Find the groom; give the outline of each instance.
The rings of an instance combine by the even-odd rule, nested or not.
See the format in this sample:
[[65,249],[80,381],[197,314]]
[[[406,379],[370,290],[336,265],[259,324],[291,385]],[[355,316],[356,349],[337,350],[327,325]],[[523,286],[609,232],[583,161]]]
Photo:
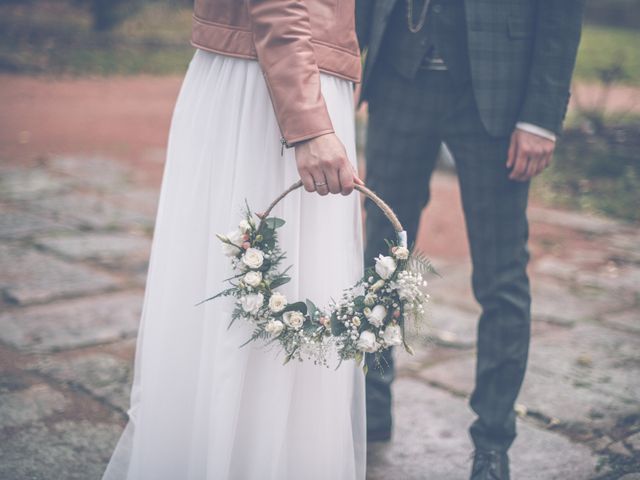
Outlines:
[[[455,158],[473,266],[472,282],[474,294],[482,309],[478,330],[476,384],[470,403],[477,416],[469,431],[476,447],[471,479],[509,479],[508,450],[516,435],[514,404],[525,373],[530,335],[530,292],[526,269],[529,256],[527,247],[528,229],[526,214],[529,180],[549,165],[567,108],[571,78],[580,36],[583,5],[582,0],[357,0],[356,24],[360,45],[366,56],[361,99],[368,101],[367,184],[388,201],[406,227],[410,241],[415,239],[420,213],[429,200],[429,182],[441,142],[445,142]],[[391,367],[382,372],[370,367],[367,377],[368,440],[389,440],[391,433],[391,384],[394,375],[391,355],[386,356]],[[383,238],[392,238],[393,232],[381,212],[368,203],[366,259],[386,249]]]

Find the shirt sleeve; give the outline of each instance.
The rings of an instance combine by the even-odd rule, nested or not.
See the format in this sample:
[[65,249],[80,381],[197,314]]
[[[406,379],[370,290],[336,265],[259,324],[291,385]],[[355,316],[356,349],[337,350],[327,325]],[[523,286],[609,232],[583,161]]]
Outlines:
[[556,134],[546,129],[530,123],[524,122],[516,122],[516,128],[523,131],[545,138],[554,142],[556,141]]

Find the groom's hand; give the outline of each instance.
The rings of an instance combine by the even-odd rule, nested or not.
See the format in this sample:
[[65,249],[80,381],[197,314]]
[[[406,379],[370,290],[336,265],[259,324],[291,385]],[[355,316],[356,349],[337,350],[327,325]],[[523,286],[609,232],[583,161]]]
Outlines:
[[544,137],[527,132],[523,130],[515,129],[512,134],[511,139],[506,166],[511,169],[509,177],[512,180],[521,181],[525,181],[529,180],[541,172],[550,164],[555,147],[555,142]]
[[348,195],[353,191],[355,183],[364,184],[351,164],[342,143],[335,134],[330,133],[300,143],[295,146],[296,161],[299,174],[306,191],[311,192],[315,191],[324,196],[330,193]]

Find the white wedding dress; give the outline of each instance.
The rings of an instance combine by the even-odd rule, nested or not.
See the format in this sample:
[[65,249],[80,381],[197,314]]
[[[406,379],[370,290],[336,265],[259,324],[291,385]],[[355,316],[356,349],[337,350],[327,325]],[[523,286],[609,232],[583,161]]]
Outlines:
[[[337,370],[294,361],[283,366],[281,353],[255,344],[238,348],[251,334],[250,326],[238,321],[228,330],[232,300],[225,298],[194,306],[197,302],[223,289],[231,268],[214,233],[227,232],[237,226],[246,200],[255,212],[265,208],[281,192],[298,179],[293,149],[286,149],[281,156],[280,133],[260,67],[257,62],[198,51],[191,62],[173,116],[138,340],[128,423],[104,475],[104,480],[228,480],[339,480],[364,479],[366,442],[363,372],[353,361],[346,362]],[[288,222],[279,232],[293,281],[281,288],[288,298],[326,304],[362,275],[361,219],[357,194],[321,196],[298,190],[286,197],[272,213]],[[352,83],[323,73],[322,90],[336,132],[345,145],[351,161],[355,162]]]

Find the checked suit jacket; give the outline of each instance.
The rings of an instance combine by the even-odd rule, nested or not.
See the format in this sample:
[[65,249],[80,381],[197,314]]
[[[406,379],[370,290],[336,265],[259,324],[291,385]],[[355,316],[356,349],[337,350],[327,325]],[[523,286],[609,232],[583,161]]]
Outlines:
[[[570,84],[580,38],[584,0],[464,0],[470,69],[475,100],[483,123],[489,134],[497,137],[510,135],[517,121],[534,124],[556,133],[560,132],[567,108],[570,92]],[[366,53],[361,100],[368,100],[369,86],[378,58],[390,15],[397,2],[406,0],[356,0],[356,28],[361,50]],[[419,12],[423,0],[413,0]]]

